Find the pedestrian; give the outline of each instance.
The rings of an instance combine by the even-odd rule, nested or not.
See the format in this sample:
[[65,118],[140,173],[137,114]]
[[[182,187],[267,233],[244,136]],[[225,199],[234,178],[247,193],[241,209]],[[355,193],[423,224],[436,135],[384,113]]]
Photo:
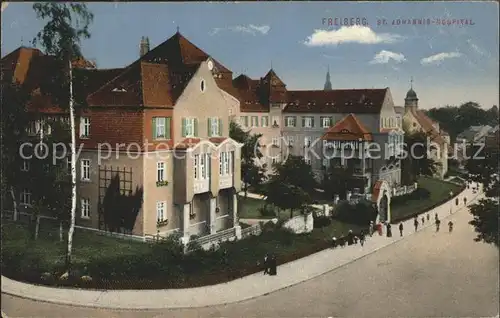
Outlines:
[[465,207],[467,204],[467,198],[465,197],[463,199]]
[[392,237],[392,232],[390,223],[387,223],[387,237]]
[[354,236],[352,230],[349,230],[347,237],[347,243],[348,245],[352,245],[354,241]]
[[264,263],[263,261],[264,269],[264,273],[263,273],[264,275],[269,274],[269,270],[270,260],[268,254],[266,254],[264,258]]
[[339,241],[339,245],[343,248],[345,247],[346,243],[346,239],[345,237],[341,237]]
[[365,241],[365,236],[364,231],[361,231],[360,236],[360,242],[361,246],[363,246]]
[[430,216],[428,212],[427,215],[427,221],[430,221]]
[[399,225],[400,236],[402,237],[403,235],[403,223],[402,221]]
[[450,220],[448,223],[449,229],[449,233],[451,233],[453,229],[453,222]]
[[440,219],[438,218],[438,214],[436,212],[435,216],[435,220],[436,220]]
[[424,225],[425,221],[425,219],[423,215],[421,218],[422,225]]
[[332,240],[332,247],[335,248],[337,247],[337,241],[336,237],[333,237]]
[[418,226],[419,224],[417,216],[415,216],[414,220],[414,224],[415,232],[418,230]]
[[375,229],[374,228],[374,222],[372,221],[370,221],[369,230],[369,235],[372,236]]
[[273,254],[270,258],[270,262],[269,275],[273,276],[277,275],[277,263],[276,256]]
[[436,226],[436,232],[439,232],[440,226],[441,221],[438,219],[437,218],[435,222]]
[[354,244],[355,246],[357,244],[359,240],[358,236],[354,236],[354,242],[353,240]]

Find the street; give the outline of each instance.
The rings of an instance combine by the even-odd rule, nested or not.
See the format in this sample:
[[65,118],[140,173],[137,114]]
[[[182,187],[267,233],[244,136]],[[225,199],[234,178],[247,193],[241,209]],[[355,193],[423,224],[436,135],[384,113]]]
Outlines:
[[[234,304],[205,308],[141,311],[112,311],[97,309],[73,307],[30,301],[2,294],[2,311],[9,317],[274,317],[468,317],[495,317],[498,313],[499,256],[497,247],[472,241],[475,236],[472,226],[467,223],[472,218],[466,210],[449,217],[454,223],[453,233],[448,232],[446,215],[440,216],[443,221],[440,232],[436,233],[434,227],[430,227],[405,239],[338,269],[303,283],[254,299]],[[404,233],[410,233],[413,229],[406,228]],[[369,238],[365,244],[370,244]]]

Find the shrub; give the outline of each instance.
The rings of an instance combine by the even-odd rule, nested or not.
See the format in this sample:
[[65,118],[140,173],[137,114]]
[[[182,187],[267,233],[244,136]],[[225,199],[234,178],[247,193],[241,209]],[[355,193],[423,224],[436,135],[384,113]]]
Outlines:
[[350,205],[347,201],[343,201],[337,205],[333,213],[333,217],[342,222],[361,225],[365,225],[376,218],[377,213],[369,201],[362,201],[355,205]]
[[319,216],[314,218],[314,228],[320,228],[325,227],[330,225],[332,221],[331,218],[324,216]]
[[258,208],[258,210],[261,216],[266,217],[275,217],[276,215],[276,213],[273,207],[268,205],[261,206],[263,207]]

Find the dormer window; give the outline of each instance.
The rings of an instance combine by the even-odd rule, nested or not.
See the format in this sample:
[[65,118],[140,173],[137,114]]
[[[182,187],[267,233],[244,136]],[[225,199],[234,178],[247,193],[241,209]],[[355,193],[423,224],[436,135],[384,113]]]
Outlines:
[[111,91],[114,92],[118,92],[122,93],[123,92],[128,92],[123,88],[115,88]]

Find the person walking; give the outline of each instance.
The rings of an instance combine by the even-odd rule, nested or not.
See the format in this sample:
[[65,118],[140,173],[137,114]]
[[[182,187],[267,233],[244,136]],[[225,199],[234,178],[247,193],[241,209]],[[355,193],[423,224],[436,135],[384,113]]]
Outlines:
[[370,221],[369,228],[369,235],[372,236],[373,236],[374,230],[374,222],[372,221]]
[[453,229],[453,222],[450,220],[448,223],[449,229],[449,233],[451,233]]
[[438,217],[438,215],[439,214],[435,213],[435,220],[436,220],[440,219]]
[[431,214],[427,213],[427,221],[430,221],[430,215]]
[[364,231],[361,231],[360,236],[360,242],[361,246],[364,246],[365,238],[365,236]]
[[390,223],[387,223],[387,237],[392,237],[392,232]]
[[435,222],[436,226],[436,232],[439,232],[440,226],[441,221],[437,218]]
[[332,247],[335,248],[337,247],[337,241],[336,237],[333,237],[332,240]]
[[418,226],[419,224],[417,216],[415,216],[414,220],[414,224],[415,232],[418,230]]
[[463,199],[465,207],[467,204],[467,198],[465,197]]
[[264,269],[264,273],[263,273],[264,275],[269,274],[270,260],[268,254],[266,254],[264,258],[264,263],[263,261]]
[[347,241],[348,245],[352,245],[354,242],[354,236],[352,230],[349,230],[347,237]]
[[403,235],[403,223],[402,221],[399,225],[399,230],[401,238]]
[[273,254],[270,258],[270,262],[269,275],[273,276],[277,275],[277,263],[276,256]]
[[423,215],[421,218],[422,225],[424,225],[425,221],[425,219]]

